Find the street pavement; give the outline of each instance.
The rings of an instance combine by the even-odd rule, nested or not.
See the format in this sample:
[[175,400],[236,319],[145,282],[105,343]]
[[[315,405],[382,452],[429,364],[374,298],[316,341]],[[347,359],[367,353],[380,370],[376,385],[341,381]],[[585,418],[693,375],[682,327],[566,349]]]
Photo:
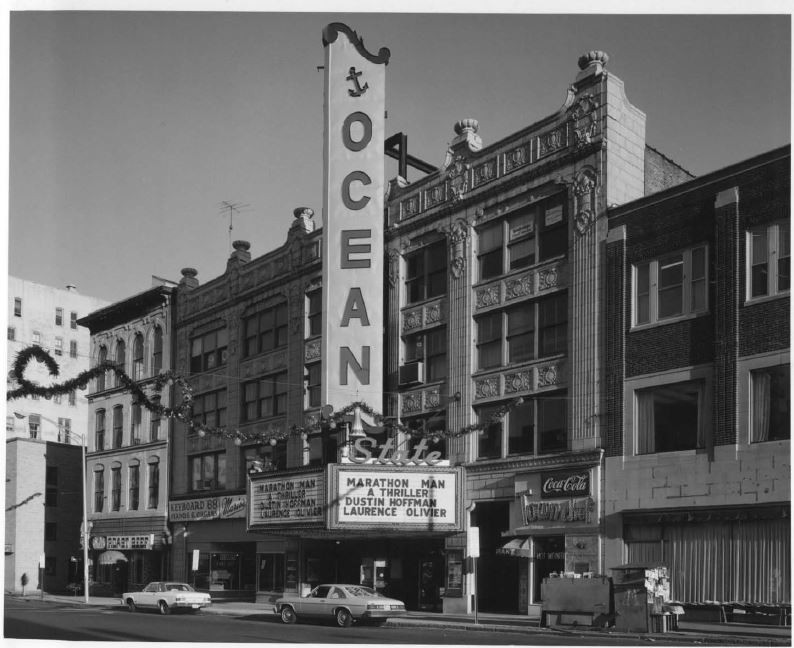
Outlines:
[[[542,634],[553,633],[571,638],[571,644],[576,644],[576,637],[607,637],[635,639],[638,643],[647,642],[663,637],[679,639],[687,643],[744,646],[790,646],[792,639],[791,626],[685,621],[685,615],[680,618],[678,629],[664,634],[629,633],[578,626],[557,626],[553,628],[540,628],[539,618],[520,615],[479,613],[475,624],[473,615],[454,615],[411,611],[404,617],[390,619],[387,624],[394,627],[417,627],[461,629],[483,632],[514,632],[520,628],[530,633]],[[271,605],[260,603],[215,601],[210,607],[202,610],[202,614],[216,614],[232,616],[249,616],[256,615],[275,616]],[[91,596],[87,605],[110,608],[123,608],[120,598],[100,597]],[[43,600],[85,606],[83,596],[53,595],[44,593]],[[37,592],[24,597],[30,599],[41,599],[41,595]],[[22,597],[6,593],[6,597]]]

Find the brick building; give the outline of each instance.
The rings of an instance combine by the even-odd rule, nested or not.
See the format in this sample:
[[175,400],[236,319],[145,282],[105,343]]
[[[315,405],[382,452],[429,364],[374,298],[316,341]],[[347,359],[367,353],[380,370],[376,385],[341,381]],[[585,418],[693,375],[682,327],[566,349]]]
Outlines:
[[605,557],[607,566],[630,562],[665,562],[670,568],[673,598],[684,602],[737,601],[777,603],[790,600],[790,381],[789,377],[790,243],[790,146],[786,146],[608,211],[607,266],[605,473]]
[[[87,438],[87,479],[90,558],[93,562],[92,580],[107,594],[117,594],[170,575],[170,533],[167,526],[169,470],[169,441],[173,424],[172,419],[162,418],[139,403],[114,373],[109,372],[91,381],[89,396],[90,409]],[[155,382],[159,374],[172,368],[175,288],[155,279],[152,288],[88,314],[78,321],[91,331],[91,355],[94,365],[107,361],[112,362],[138,383],[150,399],[159,399],[162,406],[171,406],[171,388],[157,389]]]

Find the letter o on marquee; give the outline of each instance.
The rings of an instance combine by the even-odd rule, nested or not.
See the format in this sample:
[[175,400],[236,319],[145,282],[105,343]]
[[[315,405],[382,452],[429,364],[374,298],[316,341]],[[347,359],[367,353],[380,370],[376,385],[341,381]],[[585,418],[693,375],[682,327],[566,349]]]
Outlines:
[[[372,123],[370,118],[364,112],[355,112],[348,115],[343,124],[342,131],[342,136],[345,147],[349,150],[355,152],[363,150],[369,143],[372,137]],[[354,122],[358,122],[363,126],[364,132],[363,137],[358,141],[354,141],[351,135],[351,127]]]

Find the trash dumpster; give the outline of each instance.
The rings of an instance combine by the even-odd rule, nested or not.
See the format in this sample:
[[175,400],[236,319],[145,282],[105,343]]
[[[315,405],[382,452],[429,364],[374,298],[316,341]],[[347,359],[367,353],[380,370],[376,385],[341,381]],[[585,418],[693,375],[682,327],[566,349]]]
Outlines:
[[612,567],[613,595],[615,618],[615,630],[629,632],[640,632],[655,633],[666,632],[677,627],[677,615],[680,611],[679,606],[670,605],[670,583],[667,566],[660,564],[634,563]]

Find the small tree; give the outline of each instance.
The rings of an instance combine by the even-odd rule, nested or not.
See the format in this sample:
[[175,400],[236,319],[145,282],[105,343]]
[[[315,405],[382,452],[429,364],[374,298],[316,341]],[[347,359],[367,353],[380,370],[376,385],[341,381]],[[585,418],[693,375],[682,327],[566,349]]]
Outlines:
[[22,594],[24,597],[25,593],[25,588],[29,581],[28,577],[26,573],[23,573],[21,576]]

